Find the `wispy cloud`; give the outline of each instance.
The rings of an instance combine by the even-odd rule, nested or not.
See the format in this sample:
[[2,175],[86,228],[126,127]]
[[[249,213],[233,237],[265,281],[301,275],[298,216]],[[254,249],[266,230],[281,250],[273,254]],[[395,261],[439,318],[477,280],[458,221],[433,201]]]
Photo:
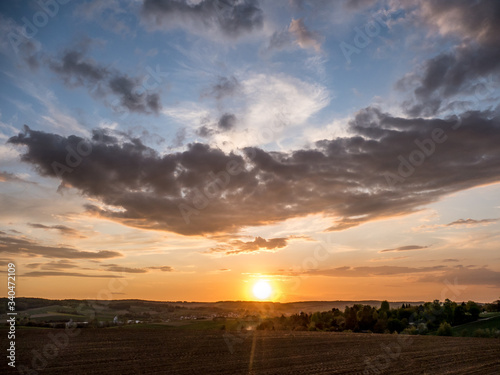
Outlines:
[[159,270],[163,272],[173,272],[174,270],[174,268],[170,266],[150,266],[152,267],[147,267],[147,269],[154,270]]
[[49,230],[56,230],[60,232],[62,234],[68,236],[82,238],[86,238],[86,236],[82,235],[79,231],[73,228],[63,225],[52,225],[48,226],[43,224],[37,223],[28,223],[27,225],[33,228]]
[[149,272],[149,270],[158,270],[164,272],[173,272],[174,268],[170,266],[154,266],[138,268],[139,267],[128,267],[116,264],[106,264],[102,266],[106,268],[104,269],[107,271],[123,273],[135,273],[140,274]]
[[75,249],[75,248],[60,246],[61,247],[41,245],[34,241],[21,236],[9,236],[2,232],[0,235],[0,253],[15,254],[22,256],[27,256],[51,258],[72,259],[106,259],[120,257],[123,255],[119,252],[107,250],[103,250],[95,252]]
[[30,181],[27,180],[12,173],[1,171],[0,172],[0,182],[15,182],[31,184],[36,185],[37,183]]
[[471,218],[464,220],[465,219],[460,219],[450,223],[445,226],[469,226],[486,225],[497,222],[500,220],[498,218],[494,219],[484,219],[480,220],[470,219]]
[[275,251],[283,248],[287,246],[288,242],[288,238],[272,238],[267,240],[261,237],[257,237],[252,241],[247,242],[239,240],[233,240],[226,244],[220,244],[210,249],[208,253],[222,253],[226,255],[232,255],[246,253],[250,253],[262,251]]
[[161,101],[159,93],[145,89],[143,85],[144,81],[137,77],[131,77],[120,72],[116,69],[104,66],[86,56],[86,45],[79,50],[74,49],[65,51],[60,59],[51,59],[49,65],[52,71],[58,75],[68,87],[86,87],[92,95],[98,98],[116,97],[117,103],[108,100],[107,104],[113,108],[123,108],[131,112],[135,112],[145,114],[153,113],[158,114],[161,109]]
[[376,258],[369,260],[372,262],[379,262],[395,260],[407,259],[409,257],[407,256],[397,256],[399,257],[381,258]]
[[283,275],[294,276],[306,275],[311,276],[346,277],[376,277],[409,276],[416,277],[417,282],[423,282],[442,283],[446,280],[451,282],[456,280],[462,285],[471,285],[500,286],[500,272],[492,270],[486,267],[466,266],[459,265],[450,267],[440,265],[428,267],[386,266],[360,267],[352,267],[346,266],[329,269],[306,270],[299,272],[288,272],[282,273]]
[[22,277],[52,277],[56,276],[71,277],[97,278],[121,278],[124,276],[119,276],[111,274],[106,275],[104,274],[87,274],[72,272],[45,271],[30,271],[32,272],[27,272],[22,275]]
[[386,249],[379,251],[379,253],[392,252],[413,251],[414,250],[421,250],[429,248],[429,246],[407,245],[409,246],[404,246],[396,248],[388,249]]
[[295,36],[297,43],[300,47],[305,49],[312,48],[319,52],[321,51],[321,44],[323,38],[317,33],[309,30],[304,23],[304,19],[293,19],[289,27],[289,32]]
[[430,274],[428,275],[418,277],[418,282],[441,282],[444,280],[457,280],[464,285],[479,285],[496,287],[496,288],[500,287],[500,272],[492,270],[486,267],[469,267],[457,266],[451,269],[447,269],[443,274],[435,275]]
[[467,219],[459,219],[454,221],[447,224],[422,225],[413,229],[419,231],[432,231],[444,228],[460,228],[467,227],[486,226],[498,222],[500,219],[496,218],[490,219],[482,219],[478,220],[469,218]]

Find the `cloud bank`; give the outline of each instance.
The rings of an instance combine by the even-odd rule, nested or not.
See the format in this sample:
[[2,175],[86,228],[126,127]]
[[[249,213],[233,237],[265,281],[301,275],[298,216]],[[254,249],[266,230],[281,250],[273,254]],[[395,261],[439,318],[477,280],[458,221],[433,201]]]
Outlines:
[[[237,231],[242,228],[280,222],[286,219],[320,213],[332,219],[332,226],[327,230],[342,230],[374,220],[412,213],[450,193],[489,183],[500,181],[500,118],[497,111],[467,112],[458,123],[456,118],[444,119],[399,118],[370,107],[358,113],[349,126],[353,136],[319,141],[311,148],[298,150],[288,153],[266,151],[256,147],[246,147],[239,152],[226,153],[202,143],[189,144],[187,151],[161,155],[135,138],[123,140],[96,130],[92,141],[75,136],[66,137],[25,128],[24,132],[9,139],[10,144],[27,146],[21,160],[33,165],[41,176],[58,177],[63,185],[74,187],[87,196],[98,199],[105,205],[87,205],[89,213],[136,227],[168,231],[188,235],[198,235]],[[437,128],[441,136],[439,144],[431,142]],[[84,151],[84,156],[77,155],[77,150]]]

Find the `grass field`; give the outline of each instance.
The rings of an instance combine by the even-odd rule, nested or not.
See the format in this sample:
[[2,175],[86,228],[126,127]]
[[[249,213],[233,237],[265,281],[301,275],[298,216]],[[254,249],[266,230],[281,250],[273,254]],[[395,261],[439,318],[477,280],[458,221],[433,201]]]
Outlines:
[[472,335],[475,330],[480,329],[493,329],[500,330],[500,314],[496,313],[492,313],[492,314],[485,317],[486,319],[473,322],[461,325],[453,328],[454,334],[461,336],[467,333],[467,335]]
[[[500,340],[475,338],[314,332],[267,332],[259,331],[237,332],[185,329],[160,329],[154,326],[137,328],[120,327],[107,329],[81,329],[78,335],[67,340],[59,337],[60,352],[54,351],[52,336],[63,335],[64,329],[18,329],[16,339],[18,369],[23,371],[0,371],[4,373],[27,373],[35,366],[43,366],[35,373],[44,374],[121,374],[149,374],[190,375],[197,374],[258,375],[295,374],[299,375],[328,374],[500,374]],[[5,361],[1,367],[7,368]],[[1,330],[3,336],[7,331]]]

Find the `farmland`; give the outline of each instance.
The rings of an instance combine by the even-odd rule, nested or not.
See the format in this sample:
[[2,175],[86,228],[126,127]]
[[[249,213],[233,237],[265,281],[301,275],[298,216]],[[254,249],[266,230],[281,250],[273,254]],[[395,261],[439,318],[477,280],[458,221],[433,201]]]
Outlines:
[[500,373],[500,340],[475,338],[343,333],[330,332],[252,331],[195,330],[165,328],[159,326],[132,326],[100,329],[81,329],[76,336],[60,341],[61,350],[54,354],[51,337],[63,334],[63,329],[21,328],[16,333],[17,361],[18,369],[32,369],[33,365],[45,367],[40,374],[68,374],[68,369],[74,374],[232,374],[253,374],[257,375],[286,374],[494,374]]
[[488,313],[483,315],[482,319],[478,320],[479,321],[469,323],[454,327],[453,332],[458,336],[466,336],[471,335],[478,330],[490,329],[497,330],[500,328],[500,313]]

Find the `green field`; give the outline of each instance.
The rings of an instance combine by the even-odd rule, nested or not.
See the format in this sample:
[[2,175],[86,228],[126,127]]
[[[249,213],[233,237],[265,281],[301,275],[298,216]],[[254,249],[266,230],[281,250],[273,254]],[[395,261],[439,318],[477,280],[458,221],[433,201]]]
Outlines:
[[474,332],[479,329],[489,329],[500,330],[500,313],[491,313],[484,319],[478,320],[478,321],[465,324],[459,326],[453,327],[453,331],[455,335],[460,336],[472,336]]

